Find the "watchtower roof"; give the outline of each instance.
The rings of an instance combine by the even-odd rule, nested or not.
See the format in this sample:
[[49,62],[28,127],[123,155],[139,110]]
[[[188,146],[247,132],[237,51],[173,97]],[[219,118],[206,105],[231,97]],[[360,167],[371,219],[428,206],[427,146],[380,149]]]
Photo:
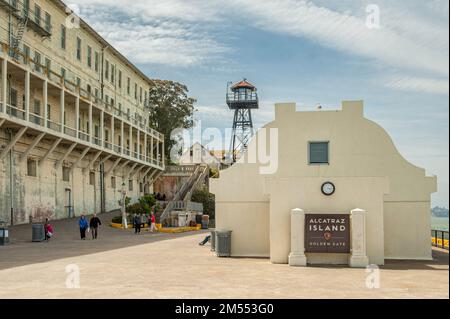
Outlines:
[[231,87],[231,90],[236,90],[242,88],[254,90],[256,90],[256,87],[249,82],[245,79],[244,80],[238,83],[237,83]]

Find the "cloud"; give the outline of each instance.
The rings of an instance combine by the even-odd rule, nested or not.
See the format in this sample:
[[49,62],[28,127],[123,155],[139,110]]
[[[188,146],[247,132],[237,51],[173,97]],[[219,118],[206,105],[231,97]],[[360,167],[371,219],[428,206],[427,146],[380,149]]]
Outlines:
[[209,14],[206,6],[197,6],[198,1],[187,2],[175,0],[156,1],[140,0],[118,2],[110,0],[77,0],[76,4],[80,15],[96,30],[121,52],[134,62],[142,64],[160,64],[177,67],[186,67],[200,64],[226,52],[227,48],[221,44],[209,33],[211,29],[209,23],[214,20],[214,13]]
[[385,85],[388,87],[401,90],[412,91],[418,91],[435,94],[449,94],[449,84],[448,80],[443,80],[432,78],[410,77],[406,77],[398,76],[387,80]]
[[349,0],[345,1],[329,0],[218,0],[213,1],[193,0],[125,0],[119,2],[115,0],[72,0],[79,6],[81,16],[94,26],[104,37],[136,63],[149,64],[159,64],[178,67],[214,65],[227,58],[227,53],[232,52],[227,43],[227,37],[237,27],[254,27],[268,32],[309,40],[327,48],[365,59],[368,65],[380,66],[383,71],[402,75],[403,79],[391,80],[387,86],[394,89],[406,89],[441,94],[446,92],[445,85],[449,75],[449,39],[448,18],[449,6],[447,0],[394,2],[389,0],[376,0],[380,13],[380,28],[368,28],[366,22],[368,17],[367,6],[374,2],[370,0]]

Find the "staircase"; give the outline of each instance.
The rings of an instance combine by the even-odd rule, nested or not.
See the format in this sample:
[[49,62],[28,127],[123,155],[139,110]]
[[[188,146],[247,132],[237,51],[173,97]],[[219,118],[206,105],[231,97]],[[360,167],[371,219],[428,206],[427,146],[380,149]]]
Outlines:
[[28,21],[28,15],[25,15],[24,17],[19,20],[18,26],[18,30],[17,35],[13,37],[11,49],[12,49],[12,53],[14,56],[17,55],[17,51],[19,50],[19,47],[26,29]]
[[191,210],[200,211],[200,209],[202,213],[203,208],[201,204],[191,202],[192,195],[195,190],[199,188],[201,184],[209,173],[208,165],[198,165],[193,174],[189,178],[176,193],[173,200],[168,203],[164,210],[159,218],[160,223],[164,223],[164,221],[170,217],[170,213],[175,210],[184,211]]

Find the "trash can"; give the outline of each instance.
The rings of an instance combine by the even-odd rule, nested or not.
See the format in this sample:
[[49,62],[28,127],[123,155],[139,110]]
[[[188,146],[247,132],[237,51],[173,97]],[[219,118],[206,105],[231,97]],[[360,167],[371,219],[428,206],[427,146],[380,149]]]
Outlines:
[[208,229],[209,227],[209,215],[203,215],[202,218],[202,229]]
[[9,244],[9,231],[5,223],[1,221],[0,222],[0,246],[3,246]]
[[212,231],[211,232],[211,251],[213,252],[215,251],[216,235],[216,231],[214,230]]
[[231,255],[231,235],[232,231],[216,231],[216,240],[215,247],[216,255],[219,257],[230,257]]
[[45,232],[44,225],[42,224],[32,224],[32,241],[35,242],[43,242],[45,239]]

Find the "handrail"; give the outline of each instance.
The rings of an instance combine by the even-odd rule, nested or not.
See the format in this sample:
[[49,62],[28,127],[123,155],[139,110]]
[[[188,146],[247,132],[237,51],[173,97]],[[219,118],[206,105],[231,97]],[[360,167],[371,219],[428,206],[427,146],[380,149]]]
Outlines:
[[449,231],[436,230],[432,230],[432,243],[434,247],[441,248],[447,250],[449,250]]

